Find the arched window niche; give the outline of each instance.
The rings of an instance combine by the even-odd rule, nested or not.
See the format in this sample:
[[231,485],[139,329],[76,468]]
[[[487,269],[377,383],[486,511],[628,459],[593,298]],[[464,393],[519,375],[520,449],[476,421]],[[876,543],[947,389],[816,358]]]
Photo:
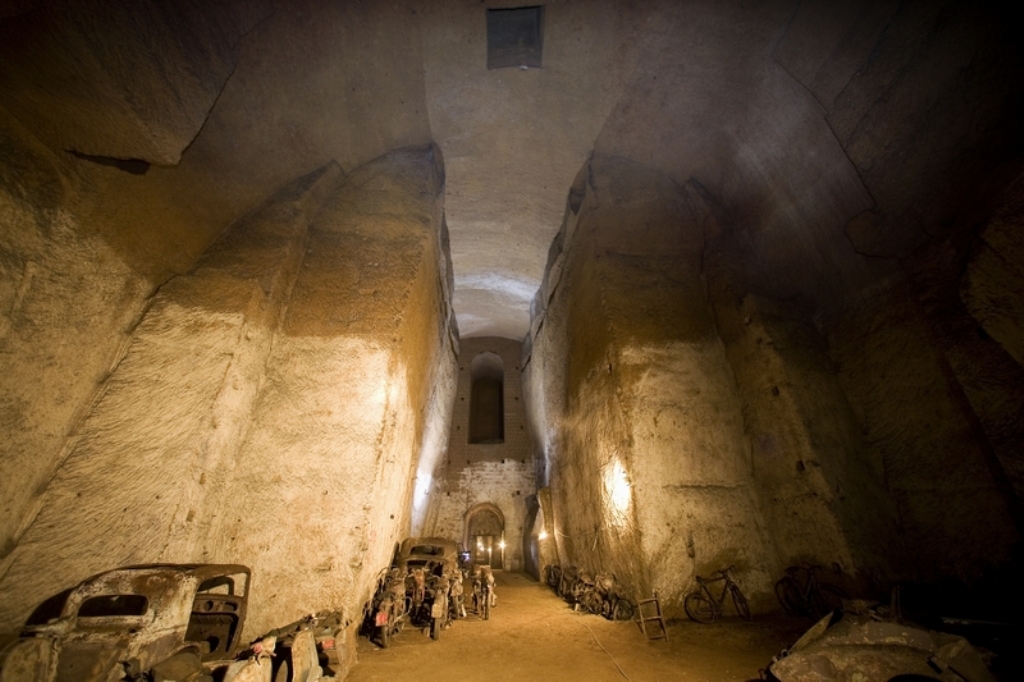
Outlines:
[[471,363],[471,387],[469,425],[469,444],[491,444],[504,442],[504,416],[503,393],[504,365],[500,356],[491,352],[483,352],[474,357]]

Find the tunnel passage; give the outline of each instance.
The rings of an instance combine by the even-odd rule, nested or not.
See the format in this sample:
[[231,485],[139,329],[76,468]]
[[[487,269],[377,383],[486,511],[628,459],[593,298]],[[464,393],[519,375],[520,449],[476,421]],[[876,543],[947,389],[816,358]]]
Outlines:
[[488,565],[496,569],[504,568],[504,555],[506,547],[505,536],[505,524],[502,512],[496,505],[489,503],[484,503],[475,506],[466,513],[465,522],[465,540],[473,562],[480,565]]
[[[532,568],[534,531],[538,562],[614,572],[636,595],[658,590],[675,604],[698,577],[733,563],[756,611],[778,607],[771,587],[786,568],[803,560],[841,567],[851,586],[878,597],[896,582],[1018,589],[1024,485],[1024,125],[1024,70],[1018,29],[996,3],[733,2],[566,0],[543,9],[543,67],[487,69],[486,2],[135,3],[122,13],[101,0],[29,0],[0,7],[0,622],[14,631],[38,599],[112,563],[238,561],[252,563],[257,586],[248,636],[327,605],[358,614],[396,542],[412,532],[467,539],[465,512],[485,503],[497,508],[505,546],[504,569]],[[530,519],[533,495],[542,500],[544,540]],[[286,575],[300,576],[287,591],[262,590]]]

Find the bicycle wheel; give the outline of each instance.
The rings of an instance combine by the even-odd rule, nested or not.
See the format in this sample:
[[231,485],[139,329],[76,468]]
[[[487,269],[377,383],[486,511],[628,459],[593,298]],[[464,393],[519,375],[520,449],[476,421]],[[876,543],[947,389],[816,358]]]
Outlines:
[[747,600],[740,590],[736,585],[732,585],[730,589],[733,603],[739,616],[748,621],[752,620],[752,615]]
[[813,616],[819,619],[825,615],[839,609],[843,608],[843,600],[847,598],[847,594],[840,588],[834,585],[827,583],[819,583],[810,596],[810,605]]
[[701,591],[695,591],[687,595],[684,601],[684,609],[689,617],[696,622],[707,624],[714,622],[718,614],[718,610],[713,602]]
[[616,601],[612,614],[612,619],[621,621],[632,620],[635,614],[636,607],[629,599],[621,598]]
[[796,616],[805,615],[806,611],[800,589],[795,580],[789,576],[785,576],[775,584],[775,592],[781,606],[788,615]]

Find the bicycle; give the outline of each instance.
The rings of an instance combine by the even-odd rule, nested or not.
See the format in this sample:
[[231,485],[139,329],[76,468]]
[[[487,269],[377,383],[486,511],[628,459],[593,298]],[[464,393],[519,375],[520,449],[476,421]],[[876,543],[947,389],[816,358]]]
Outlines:
[[787,574],[775,584],[775,593],[785,612],[790,615],[805,616],[818,619],[835,610],[842,608],[843,602],[849,596],[840,588],[827,582],[819,581],[818,574],[823,570],[821,566],[803,562],[801,566],[792,566],[786,569]]
[[[698,584],[698,589],[688,594],[684,600],[684,609],[689,617],[696,622],[707,624],[714,622],[724,611],[726,596],[730,594],[737,614],[744,619],[750,621],[752,617],[747,600],[736,583],[731,579],[730,572],[733,567],[729,566],[713,574],[711,578],[696,577]],[[716,598],[709,586],[718,582],[724,582],[720,595]]]

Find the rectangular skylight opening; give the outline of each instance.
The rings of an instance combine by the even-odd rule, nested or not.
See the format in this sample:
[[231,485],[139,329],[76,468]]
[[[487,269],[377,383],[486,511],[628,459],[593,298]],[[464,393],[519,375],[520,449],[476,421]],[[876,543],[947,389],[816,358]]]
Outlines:
[[491,9],[487,9],[488,69],[516,67],[525,68],[540,68],[542,64],[542,33],[543,6]]

